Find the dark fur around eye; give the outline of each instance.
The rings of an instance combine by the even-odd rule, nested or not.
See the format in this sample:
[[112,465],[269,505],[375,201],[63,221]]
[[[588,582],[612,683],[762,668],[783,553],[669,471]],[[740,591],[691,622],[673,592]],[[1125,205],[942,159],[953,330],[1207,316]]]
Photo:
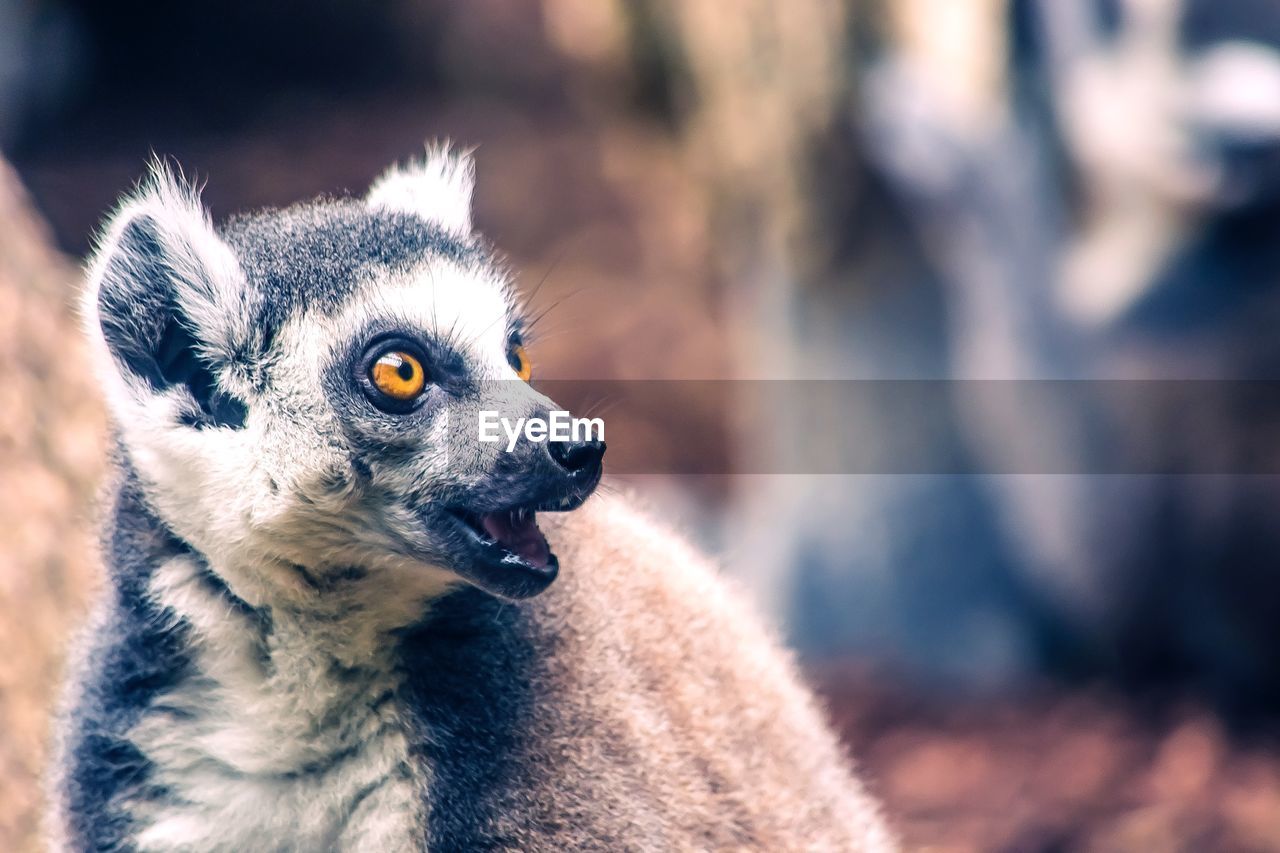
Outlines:
[[427,395],[425,384],[423,392],[410,399],[398,399],[385,393],[371,380],[372,365],[389,352],[404,352],[410,355],[422,365],[427,383],[432,383],[433,370],[425,347],[406,336],[393,334],[376,337],[365,349],[362,356],[355,361],[355,381],[369,402],[381,411],[393,414],[406,414],[414,411],[420,407]]

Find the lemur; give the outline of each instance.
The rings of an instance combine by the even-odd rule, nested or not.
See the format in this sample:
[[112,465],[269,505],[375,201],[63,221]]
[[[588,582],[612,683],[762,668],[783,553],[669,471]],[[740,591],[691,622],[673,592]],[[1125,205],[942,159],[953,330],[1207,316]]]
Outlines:
[[472,227],[473,160],[437,145],[424,158],[389,170],[363,198],[329,199],[241,216],[215,229],[193,188],[160,164],[110,218],[89,265],[84,311],[92,353],[116,427],[118,471],[104,544],[108,580],[68,687],[52,781],[51,836],[64,849],[160,851],[685,850],[891,850],[896,844],[785,654],[701,555],[616,495],[590,497],[602,475],[603,441],[522,441],[514,450],[477,440],[476,412],[488,408],[544,416],[555,404],[533,389],[512,277]]

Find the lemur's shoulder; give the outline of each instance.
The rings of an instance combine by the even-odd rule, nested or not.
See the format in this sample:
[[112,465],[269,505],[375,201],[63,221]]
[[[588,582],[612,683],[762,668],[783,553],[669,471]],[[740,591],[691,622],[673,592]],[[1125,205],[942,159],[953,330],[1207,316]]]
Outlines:
[[[742,592],[684,538],[627,496],[605,494],[547,525],[547,532],[565,567],[559,583],[529,605],[555,626],[554,676],[567,684],[556,704],[567,713],[594,714],[618,722],[618,749],[634,748],[664,794],[668,820],[686,843],[717,825],[724,836],[705,839],[712,848],[792,849],[803,843],[826,849],[894,849],[875,801],[850,772],[849,758],[834,738],[791,658]],[[621,766],[612,784],[621,791],[632,785],[630,768]]]
[[80,629],[67,668],[71,674],[60,703],[53,754],[47,783],[52,812],[44,821],[50,849],[115,849],[125,846],[130,822],[118,807],[121,798],[147,783],[149,760],[124,736],[158,696],[175,685],[190,668],[186,626],[151,600],[145,591],[157,564],[169,556],[187,551],[186,546],[166,533],[146,507],[136,475],[127,465],[120,465],[101,499],[111,520],[100,545],[108,577],[96,597],[87,622]]

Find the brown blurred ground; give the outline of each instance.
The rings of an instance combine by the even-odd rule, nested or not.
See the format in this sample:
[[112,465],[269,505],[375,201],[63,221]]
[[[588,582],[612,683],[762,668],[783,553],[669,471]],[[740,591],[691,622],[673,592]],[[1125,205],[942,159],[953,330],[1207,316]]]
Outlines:
[[827,666],[816,674],[834,718],[910,850],[940,851],[1268,851],[1280,849],[1280,756],[1273,741],[1230,735],[1215,716],[1196,703],[1149,704],[1107,691],[1047,689],[1017,698],[959,699],[907,689],[857,667]]

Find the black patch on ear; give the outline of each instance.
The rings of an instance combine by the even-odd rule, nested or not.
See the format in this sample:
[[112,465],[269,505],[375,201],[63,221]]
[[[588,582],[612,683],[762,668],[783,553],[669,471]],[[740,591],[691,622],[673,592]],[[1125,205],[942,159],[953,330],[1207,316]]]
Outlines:
[[157,391],[184,385],[196,401],[200,411],[182,416],[181,423],[198,428],[217,426],[243,428],[247,412],[244,403],[218,388],[213,367],[199,355],[196,338],[192,335],[177,304],[173,286],[176,275],[166,247],[151,216],[140,216],[129,222],[121,234],[116,251],[104,270],[98,297],[99,318],[106,343],[123,365]]
[[242,401],[220,390],[215,390],[207,401],[196,400],[200,403],[199,411],[182,413],[178,421],[183,425],[198,429],[221,427],[240,429],[245,426],[247,415],[247,408]]
[[98,311],[102,332],[110,349],[126,368],[159,391],[166,385],[155,356],[154,343],[160,340],[166,321],[173,316],[172,270],[165,261],[165,252],[153,220],[149,217],[138,217],[128,223],[121,235],[115,251],[103,273],[98,296]]
[[196,340],[186,328],[174,318],[165,325],[155,357],[159,372],[167,386],[186,385],[200,408],[199,412],[186,414],[180,419],[183,424],[197,428],[218,427],[243,428],[248,411],[243,402],[228,394],[218,387],[211,367],[198,355]]

